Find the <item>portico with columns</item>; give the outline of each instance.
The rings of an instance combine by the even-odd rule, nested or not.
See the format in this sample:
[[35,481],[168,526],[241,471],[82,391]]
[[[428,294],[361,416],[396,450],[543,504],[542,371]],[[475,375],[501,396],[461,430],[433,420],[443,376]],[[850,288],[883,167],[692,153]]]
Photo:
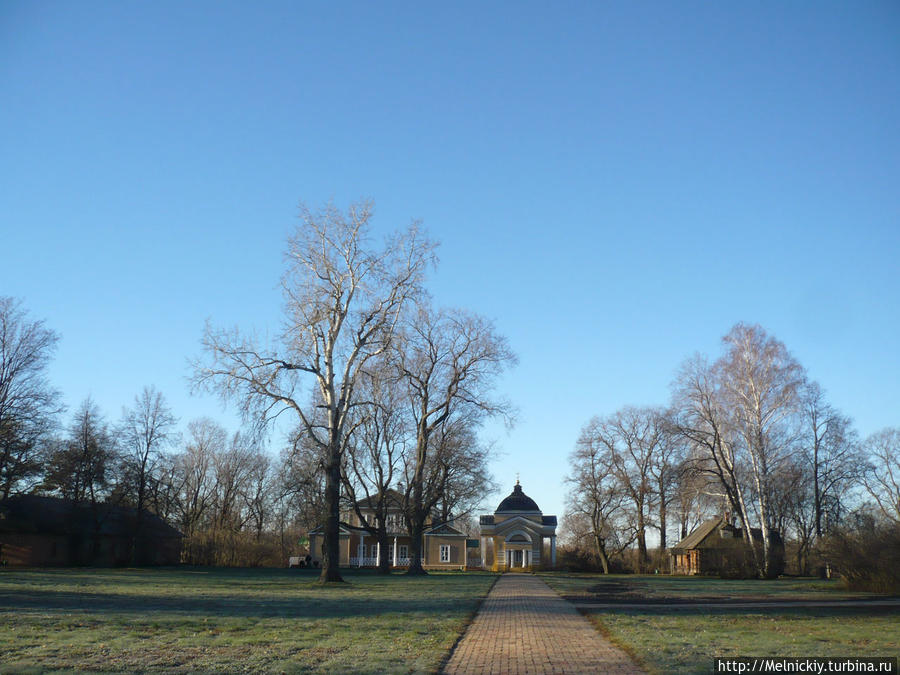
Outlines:
[[526,571],[541,568],[554,568],[556,564],[556,534],[557,516],[545,516],[534,501],[524,493],[518,479],[512,493],[500,503],[493,515],[481,515],[480,520],[480,546],[482,567],[495,571]]

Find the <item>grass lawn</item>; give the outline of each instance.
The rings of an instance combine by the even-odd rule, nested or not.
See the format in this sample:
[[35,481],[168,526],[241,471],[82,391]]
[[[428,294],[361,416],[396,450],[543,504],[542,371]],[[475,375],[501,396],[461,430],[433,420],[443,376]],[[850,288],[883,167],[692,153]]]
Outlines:
[[0,570],[0,673],[91,672],[286,672],[412,673],[436,671],[497,577],[483,573],[448,573],[408,578],[399,574],[384,578],[367,572],[346,572],[347,584],[324,588],[314,584],[317,575],[311,571],[187,568],[167,569],[72,569]]
[[[542,576],[560,594],[574,601],[596,600],[623,604],[622,608],[586,610],[585,614],[603,633],[625,649],[648,671],[658,673],[707,673],[712,671],[714,656],[837,656],[897,656],[900,652],[900,613],[897,608],[864,608],[818,607],[811,609],[787,608],[715,609],[703,607],[702,602],[802,600],[835,600],[871,597],[875,594],[847,592],[838,582],[811,579],[747,580],[724,580],[711,578],[625,575],[602,575],[549,573]],[[642,608],[629,602],[673,602],[679,600],[700,600],[698,605],[667,608]]]
[[746,600],[834,600],[882,597],[878,594],[862,592],[846,591],[838,580],[823,580],[812,578],[786,578],[771,580],[734,580],[709,577],[653,575],[615,575],[546,573],[543,577],[559,594],[572,600],[587,599],[597,599],[626,602],[630,600],[665,602],[671,600],[693,600],[716,601],[741,599]]
[[896,609],[817,608],[808,610],[767,609],[763,610],[710,610],[699,607],[688,610],[608,610],[585,613],[599,630],[625,649],[651,673],[712,673],[714,658],[731,656],[822,657],[896,657],[900,652],[900,617]]

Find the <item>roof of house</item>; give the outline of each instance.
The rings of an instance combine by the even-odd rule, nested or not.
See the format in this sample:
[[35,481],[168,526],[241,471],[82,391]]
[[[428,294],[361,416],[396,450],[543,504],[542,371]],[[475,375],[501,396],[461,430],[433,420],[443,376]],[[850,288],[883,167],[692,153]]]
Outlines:
[[[388,507],[400,507],[403,502],[403,495],[394,489],[390,488],[383,492]],[[357,504],[361,509],[366,508],[375,508],[381,499],[381,492],[366,498],[358,501]]]
[[464,533],[446,523],[427,529],[424,533],[426,535],[438,535],[461,536],[465,536]]
[[525,511],[530,512],[541,512],[535,501],[526,495],[525,495],[519,482],[517,481],[511,494],[501,501],[495,512],[496,513],[521,512]]
[[676,549],[682,549],[686,550],[695,548],[708,536],[724,523],[724,517],[716,517],[703,522],[686,537],[671,548]]
[[[711,534],[719,530],[730,530],[733,534],[733,538],[738,539],[743,537],[742,530],[726,523],[725,517],[718,517],[707,520],[700,525],[685,538],[672,547],[672,552],[677,552],[696,548]],[[783,544],[780,533],[776,530],[770,530],[769,535],[774,546]],[[758,528],[751,528],[750,531],[752,539],[757,542],[762,540],[762,531]]]
[[[17,495],[0,502],[0,532],[15,533],[69,535],[78,534],[109,536],[133,536],[137,521],[137,509],[102,503],[76,503],[60,498],[35,495]],[[144,510],[141,518],[142,536],[161,538],[181,537],[182,533],[157,516]]]

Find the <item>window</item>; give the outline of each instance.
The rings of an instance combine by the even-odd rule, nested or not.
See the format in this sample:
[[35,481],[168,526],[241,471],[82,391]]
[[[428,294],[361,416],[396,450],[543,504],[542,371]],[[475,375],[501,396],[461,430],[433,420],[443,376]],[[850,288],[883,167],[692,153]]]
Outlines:
[[399,557],[400,559],[404,559],[408,557],[408,546],[406,545],[399,545]]
[[377,558],[378,554],[378,546],[379,545],[375,544],[371,546],[371,557],[373,558]]
[[440,545],[440,562],[445,563],[449,563],[451,555],[451,545]]

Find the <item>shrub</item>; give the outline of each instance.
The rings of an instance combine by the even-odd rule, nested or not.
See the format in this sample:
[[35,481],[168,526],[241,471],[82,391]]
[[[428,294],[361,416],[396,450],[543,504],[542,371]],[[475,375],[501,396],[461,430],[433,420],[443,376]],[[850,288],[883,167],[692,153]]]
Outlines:
[[886,593],[900,593],[900,524],[878,520],[869,514],[856,514],[848,525],[830,535],[826,541],[823,551],[828,562],[841,576],[849,589]]

